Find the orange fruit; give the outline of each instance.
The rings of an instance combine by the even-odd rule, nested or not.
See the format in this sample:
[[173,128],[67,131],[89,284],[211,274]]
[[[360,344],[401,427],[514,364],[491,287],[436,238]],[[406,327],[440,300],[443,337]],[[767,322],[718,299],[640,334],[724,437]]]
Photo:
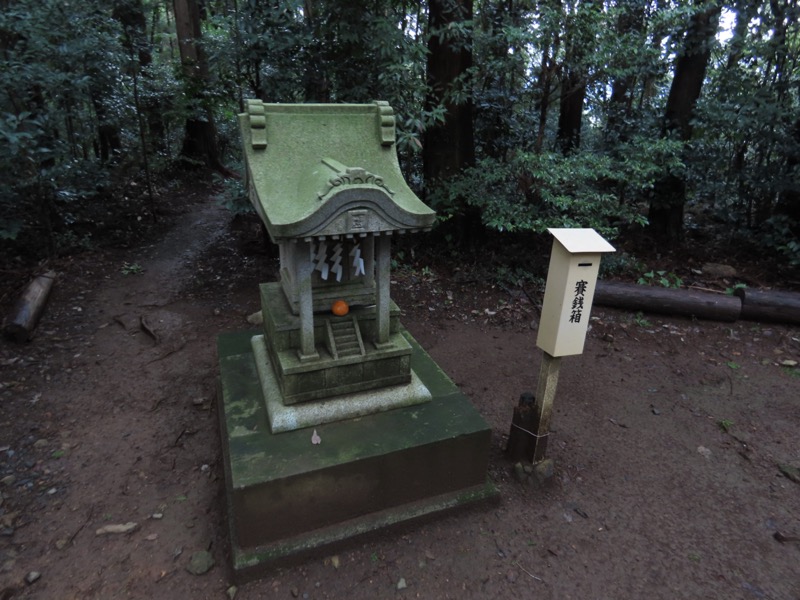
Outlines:
[[332,305],[331,310],[334,315],[339,316],[344,316],[348,314],[349,310],[349,305],[343,300],[336,300]]

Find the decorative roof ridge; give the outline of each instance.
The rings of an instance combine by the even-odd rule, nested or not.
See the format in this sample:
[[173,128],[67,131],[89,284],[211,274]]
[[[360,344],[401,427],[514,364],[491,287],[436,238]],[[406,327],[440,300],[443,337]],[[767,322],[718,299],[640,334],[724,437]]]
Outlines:
[[320,160],[324,165],[334,171],[335,175],[330,178],[326,183],[324,188],[318,194],[318,200],[323,201],[329,198],[333,191],[338,191],[353,186],[366,186],[379,188],[390,196],[393,196],[395,192],[388,188],[384,182],[383,178],[360,167],[348,167],[341,163],[331,158],[326,157]]

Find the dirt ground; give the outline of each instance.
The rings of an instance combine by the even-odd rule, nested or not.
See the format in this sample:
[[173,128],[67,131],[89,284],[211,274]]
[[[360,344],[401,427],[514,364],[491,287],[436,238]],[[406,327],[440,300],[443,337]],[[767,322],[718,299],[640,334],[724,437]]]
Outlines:
[[[60,274],[47,310],[31,343],[0,342],[0,598],[83,599],[138,598],[158,599],[354,598],[509,598],[594,599],[685,598],[800,599],[800,474],[800,368],[800,328],[741,321],[733,324],[634,314],[596,307],[584,355],[563,359],[548,454],[555,462],[555,477],[544,485],[516,478],[504,452],[514,406],[522,392],[535,389],[540,353],[535,346],[537,312],[529,299],[456,271],[397,269],[391,293],[404,312],[402,322],[471,400],[493,429],[489,476],[500,491],[500,501],[366,536],[234,589],[230,570],[215,392],[215,338],[221,332],[250,328],[246,316],[258,310],[257,283],[275,278],[275,260],[263,252],[253,221],[236,220],[200,193],[174,218],[174,226],[156,243],[126,250],[97,251],[53,264]],[[186,571],[193,554],[208,550],[216,564],[202,576]],[[110,525],[136,524],[128,533],[101,533]],[[4,312],[14,298],[6,293]]]

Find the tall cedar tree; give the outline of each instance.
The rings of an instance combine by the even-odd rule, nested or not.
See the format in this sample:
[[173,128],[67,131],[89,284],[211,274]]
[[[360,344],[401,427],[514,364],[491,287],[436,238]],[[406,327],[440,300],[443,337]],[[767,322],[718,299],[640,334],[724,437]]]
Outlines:
[[558,122],[557,139],[560,151],[567,156],[580,148],[582,120],[588,82],[587,57],[592,55],[595,50],[594,38],[595,18],[592,13],[602,10],[602,3],[597,0],[584,0],[578,4],[575,15],[567,16],[568,24],[565,61],[562,68],[561,81],[560,109]]
[[[445,122],[429,128],[424,134],[423,155],[423,170],[426,190],[430,191],[433,185],[437,185],[456,175],[461,169],[474,165],[475,159],[472,99],[456,102],[448,99],[447,94],[460,79],[464,77],[472,66],[472,55],[471,40],[452,34],[453,25],[462,25],[472,19],[472,0],[430,0],[429,5],[429,29],[431,33],[428,43],[427,80],[429,92],[426,101],[426,110],[430,110],[444,103],[446,110]],[[464,207],[463,217],[456,226],[459,237],[464,241],[480,221],[480,214],[473,214]]]
[[[720,5],[712,5],[696,12],[692,17],[683,42],[683,48],[675,64],[674,75],[667,101],[662,127],[662,137],[673,137],[687,143],[693,134],[691,121],[696,103],[700,95],[711,53],[711,46],[717,31]],[[684,175],[671,172],[655,184],[650,203],[648,216],[650,233],[658,240],[673,245],[681,242],[683,231],[684,209],[686,198],[686,181]]]
[[187,85],[187,91],[195,108],[187,118],[181,156],[189,160],[202,162],[210,168],[225,174],[231,174],[221,163],[217,142],[217,134],[210,103],[204,92],[209,82],[208,60],[201,43],[202,34],[200,10],[196,0],[174,0],[175,23],[182,66]]

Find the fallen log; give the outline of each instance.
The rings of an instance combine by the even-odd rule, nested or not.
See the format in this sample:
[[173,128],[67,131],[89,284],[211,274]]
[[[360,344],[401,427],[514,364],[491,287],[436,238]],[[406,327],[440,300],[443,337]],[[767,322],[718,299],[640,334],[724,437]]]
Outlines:
[[21,343],[29,340],[44,310],[56,276],[55,272],[50,271],[33,279],[22,294],[12,310],[12,317],[5,325],[4,332],[7,336]]
[[726,321],[737,321],[742,310],[742,301],[739,297],[691,290],[658,287],[635,284],[598,281],[594,297],[594,304],[638,311],[688,316],[704,319]]
[[734,290],[735,295],[741,299],[742,305],[741,318],[749,320],[787,323],[792,324],[800,324],[800,293],[780,291],[760,290],[753,290],[745,288]]

